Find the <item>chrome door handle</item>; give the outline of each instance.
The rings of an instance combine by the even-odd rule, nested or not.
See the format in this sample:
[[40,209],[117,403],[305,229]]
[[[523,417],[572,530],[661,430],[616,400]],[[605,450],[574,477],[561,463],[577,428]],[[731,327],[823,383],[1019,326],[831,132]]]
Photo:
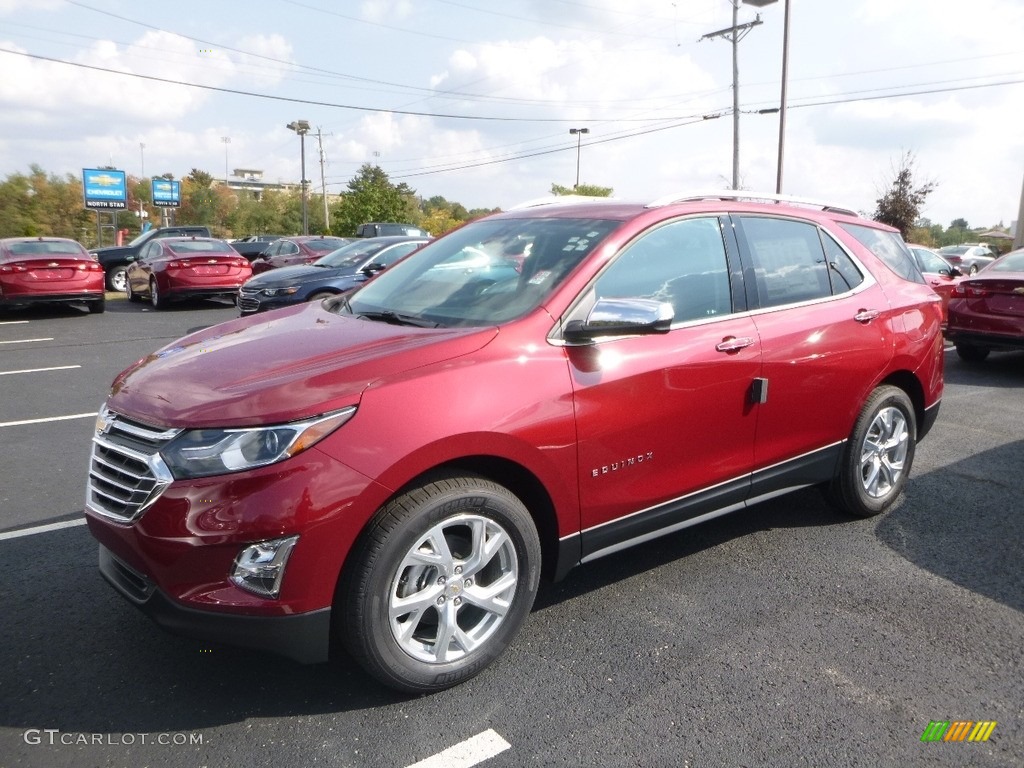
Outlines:
[[879,310],[870,310],[862,309],[853,317],[857,322],[866,324],[879,317],[881,313]]
[[755,340],[750,337],[728,337],[716,345],[716,350],[720,352],[730,353],[734,353],[754,344]]

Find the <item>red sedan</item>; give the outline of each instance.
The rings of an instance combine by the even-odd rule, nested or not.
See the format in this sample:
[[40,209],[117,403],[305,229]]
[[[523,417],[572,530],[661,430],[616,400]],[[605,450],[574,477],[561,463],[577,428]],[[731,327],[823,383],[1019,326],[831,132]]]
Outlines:
[[309,264],[351,242],[352,238],[344,238],[321,236],[296,236],[294,237],[281,238],[270,244],[260,257],[252,261],[253,273],[258,274],[280,267]]
[[934,251],[924,246],[915,244],[908,244],[908,247],[913,255],[918,267],[933,290],[942,297],[943,317],[944,323],[946,319],[948,303],[955,287],[964,273],[958,268],[946,261],[943,257]]
[[127,298],[131,301],[141,301],[147,297],[155,309],[163,309],[168,301],[192,298],[204,298],[220,296],[234,297],[239,287],[251,277],[252,269],[248,260],[241,256],[225,241],[218,239],[193,237],[157,239],[146,245],[140,254],[139,259],[128,268],[126,279]]
[[1018,249],[1000,257],[976,275],[962,279],[954,289],[948,307],[948,321],[947,336],[955,345],[959,356],[967,362],[979,362],[985,359],[991,350],[1024,350],[1024,249]]
[[34,303],[70,303],[85,302],[90,313],[101,313],[105,310],[104,276],[102,265],[76,240],[50,237],[0,239],[0,307],[24,305]]

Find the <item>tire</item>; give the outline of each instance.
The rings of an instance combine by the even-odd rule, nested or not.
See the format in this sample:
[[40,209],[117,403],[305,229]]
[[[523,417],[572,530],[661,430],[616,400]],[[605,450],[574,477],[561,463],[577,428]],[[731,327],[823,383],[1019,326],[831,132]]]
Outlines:
[[310,303],[314,302],[318,302],[328,298],[331,298],[337,295],[336,293],[326,291],[323,291],[312,294],[306,301]]
[[[477,476],[441,476],[399,495],[379,511],[353,549],[336,593],[333,614],[335,632],[355,660],[385,685],[404,692],[421,694],[450,688],[478,674],[506,649],[530,611],[538,588],[541,560],[539,537],[531,516],[521,501],[506,488]],[[485,558],[481,544],[491,549]]]
[[106,276],[106,281],[108,290],[120,292],[125,292],[127,281],[127,267],[123,265],[110,268]]
[[956,351],[958,355],[963,361],[971,363],[978,363],[983,361],[988,357],[990,350],[963,343],[955,343]]
[[105,297],[103,297],[98,300],[88,302],[87,305],[88,312],[91,314],[101,314],[105,312]]
[[131,302],[139,303],[143,299],[138,294],[133,291],[131,285],[130,280],[126,279],[125,284],[125,290],[127,299]]
[[861,517],[875,516],[889,509],[902,495],[912,465],[916,446],[916,415],[909,397],[899,388],[886,385],[878,388],[872,392],[858,417],[844,451],[839,472],[828,489],[827,496],[836,507],[849,514]]
[[971,264],[968,271],[968,275],[972,276],[976,274],[979,270],[977,264]]
[[164,309],[166,305],[166,301],[160,296],[157,282],[155,278],[150,278],[150,303],[154,310],[159,310]]

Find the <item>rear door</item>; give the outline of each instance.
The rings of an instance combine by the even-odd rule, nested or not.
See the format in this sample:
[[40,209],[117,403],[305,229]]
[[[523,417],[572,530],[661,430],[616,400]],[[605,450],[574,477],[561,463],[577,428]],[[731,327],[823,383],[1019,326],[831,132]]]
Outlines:
[[783,489],[829,480],[857,414],[874,382],[893,355],[893,340],[888,328],[889,304],[880,286],[832,236],[812,222],[769,216],[733,215],[751,303],[756,308],[752,316],[760,338],[766,391],[759,409],[754,452],[753,499]]
[[760,347],[752,319],[742,312],[742,294],[734,303],[733,278],[719,218],[706,216],[673,221],[649,230],[631,243],[596,280],[587,299],[636,297],[671,302],[676,316],[670,333],[605,340],[588,346],[567,348],[577,418],[583,559],[662,533],[700,515],[741,503],[747,494],[752,463],[756,413],[750,388],[760,369]]

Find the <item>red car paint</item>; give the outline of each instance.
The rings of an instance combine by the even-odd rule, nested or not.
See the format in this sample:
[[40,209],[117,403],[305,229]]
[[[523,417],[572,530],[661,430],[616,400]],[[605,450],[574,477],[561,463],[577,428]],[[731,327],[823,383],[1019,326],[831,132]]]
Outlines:
[[[524,500],[541,537],[547,574],[558,577],[582,562],[794,488],[830,482],[865,401],[882,384],[900,388],[913,403],[920,439],[934,422],[942,392],[943,351],[940,300],[914,270],[902,277],[861,242],[875,236],[887,247],[903,248],[895,230],[848,213],[785,205],[719,200],[695,200],[647,206],[613,202],[529,208],[481,219],[425,246],[344,300],[306,305],[234,320],[190,335],[139,361],[116,378],[96,438],[105,442],[113,420],[157,430],[249,429],[294,422],[355,407],[349,420],[306,451],[266,466],[192,479],[174,478],[136,514],[110,515],[91,480],[87,520],[107,559],[103,574],[135,603],[164,602],[146,610],[174,630],[274,650],[305,661],[326,659],[331,613],[350,551],[387,501],[440,468],[461,467],[500,483]],[[578,344],[570,334],[582,312],[621,284],[648,278],[626,261],[674,230],[711,239],[728,270],[695,273],[691,282],[713,285],[717,303],[700,296],[672,300],[682,312],[699,305],[694,316],[673,315],[671,330],[612,336]],[[494,321],[449,321],[430,328],[406,325],[398,312],[375,314],[373,302],[421,268],[423,275],[394,294],[435,309],[455,295],[453,270],[427,268],[434,260],[489,247],[489,232],[538,231],[519,270],[508,269],[516,291],[536,291],[536,299],[513,312],[518,293],[491,294],[498,284],[480,285],[474,299],[450,304],[469,316],[479,306],[493,307]],[[277,597],[258,597],[227,578],[239,551],[252,543],[298,534]],[[806,244],[828,243],[833,267],[790,273],[787,258]],[[295,633],[311,638],[301,648],[257,624],[223,628],[228,616],[294,621]],[[763,239],[781,225],[791,227],[774,244]],[[773,285],[793,292],[794,301],[780,300]],[[672,253],[642,263],[664,268]],[[688,287],[665,281],[664,296]]]
[[137,302],[147,297],[156,308],[162,308],[166,302],[174,300],[220,296],[234,296],[241,285],[252,276],[252,268],[248,260],[241,256],[225,241],[212,238],[156,238],[144,246],[137,261],[129,266],[126,277],[126,289],[129,300]]
[[961,357],[971,362],[981,361],[992,350],[1024,350],[1024,248],[1003,255],[976,275],[963,278],[953,292],[948,306],[949,320],[947,332],[949,339],[954,342]]
[[76,240],[46,237],[0,239],[0,307],[36,303],[65,303],[86,301],[92,312],[102,312],[104,307],[104,291],[103,268]]

